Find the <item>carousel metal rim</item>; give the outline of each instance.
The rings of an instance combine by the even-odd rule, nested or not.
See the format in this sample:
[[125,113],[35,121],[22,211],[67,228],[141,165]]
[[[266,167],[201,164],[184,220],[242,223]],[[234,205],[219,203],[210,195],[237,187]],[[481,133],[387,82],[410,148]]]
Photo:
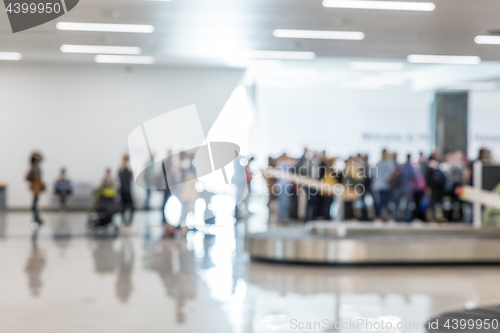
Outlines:
[[484,237],[485,230],[468,228],[464,230],[471,231],[471,235],[447,235],[433,236],[423,235],[413,236],[409,235],[405,236],[397,235],[353,237],[336,237],[329,235],[321,235],[313,234],[303,228],[281,228],[266,233],[248,234],[245,238],[245,247],[252,259],[290,263],[339,264],[418,264],[483,263],[487,264],[500,263],[500,240],[499,233],[495,233],[490,237]]
[[377,230],[400,231],[414,232],[425,231],[440,232],[444,231],[457,232],[469,232],[472,234],[482,233],[486,232],[500,236],[500,228],[494,227],[489,227],[475,228],[472,224],[456,223],[432,223],[432,224],[421,222],[400,223],[396,222],[359,222],[352,222],[338,221],[334,222],[316,221],[310,221],[305,224],[305,229],[313,233],[320,234],[325,231],[336,230],[340,228],[355,230],[363,230],[370,231]]
[[328,245],[340,242],[321,242],[293,241],[289,241],[265,239],[246,239],[245,246],[252,259],[260,259],[288,263],[294,263],[355,264],[372,264],[413,263],[428,264],[443,263],[500,263],[500,241],[488,241],[456,242],[451,245],[440,242],[426,243],[385,243],[372,243],[345,241],[351,243]]
[[[372,242],[385,241],[389,242],[406,241],[414,240],[432,242],[436,241],[443,242],[454,241],[460,239],[478,240],[482,239],[487,240],[496,240],[500,241],[500,230],[493,232],[487,229],[461,230],[448,230],[449,233],[442,233],[438,230],[409,230],[402,232],[399,230],[389,231],[391,230],[375,230],[372,232],[368,230],[358,229],[353,232],[345,231],[345,235],[338,235],[335,231],[322,233],[313,233],[301,227],[288,227],[270,231],[247,234],[245,237],[249,239],[271,239],[294,240],[342,241],[349,240],[355,240],[367,242]],[[359,234],[359,230],[364,232]],[[430,235],[429,232],[435,232]]]

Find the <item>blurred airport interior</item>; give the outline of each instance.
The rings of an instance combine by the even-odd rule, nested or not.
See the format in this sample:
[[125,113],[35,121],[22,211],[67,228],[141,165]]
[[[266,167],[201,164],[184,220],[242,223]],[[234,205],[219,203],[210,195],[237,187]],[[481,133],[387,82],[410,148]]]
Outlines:
[[0,272],[0,332],[199,332],[448,332],[450,327],[432,327],[429,318],[474,320],[466,329],[485,330],[484,319],[500,321],[493,307],[500,303],[496,282],[500,276],[500,82],[500,3],[493,0],[385,0],[62,0],[57,3],[5,0],[6,11],[0,14]]

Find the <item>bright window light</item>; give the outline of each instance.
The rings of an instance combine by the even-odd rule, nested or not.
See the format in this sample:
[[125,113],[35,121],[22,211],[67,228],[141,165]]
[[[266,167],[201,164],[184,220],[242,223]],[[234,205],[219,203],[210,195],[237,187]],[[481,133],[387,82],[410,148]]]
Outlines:
[[312,60],[316,58],[316,54],[313,52],[289,51],[244,51],[239,54],[243,58],[266,59],[276,59],[297,60]]
[[404,69],[404,65],[403,63],[381,62],[351,62],[350,64],[350,68],[354,70],[364,70],[385,71],[399,71]]
[[120,24],[93,23],[64,22],[58,22],[55,27],[59,30],[82,31],[89,31],[112,32],[118,32],[141,33],[152,33],[156,29],[151,25]]
[[407,57],[407,61],[411,63],[422,63],[445,64],[455,64],[472,65],[476,65],[481,63],[481,58],[477,56],[465,56],[443,55],[420,55],[412,54]]
[[0,60],[11,60],[15,61],[23,59],[22,58],[22,54],[18,52],[0,52]]
[[153,64],[155,61],[154,57],[148,56],[127,56],[107,55],[96,55],[94,59],[95,59],[95,62],[100,63],[110,63],[131,64]]
[[323,6],[326,7],[338,8],[361,9],[367,9],[390,10],[420,11],[433,11],[435,8],[435,4],[428,2],[410,2],[388,1],[377,1],[355,0],[323,0]]
[[500,45],[500,36],[491,36],[483,35],[479,35],[475,37],[475,43],[480,44],[485,44]]
[[273,33],[274,37],[285,38],[295,38],[318,39],[324,39],[347,40],[363,40],[365,36],[363,32],[347,31],[330,31],[308,30],[298,30],[280,29],[276,29]]
[[61,52],[66,53],[82,53],[105,54],[125,54],[134,55],[141,54],[142,51],[140,47],[116,46],[109,46],[87,45],[73,45],[65,44],[60,47]]

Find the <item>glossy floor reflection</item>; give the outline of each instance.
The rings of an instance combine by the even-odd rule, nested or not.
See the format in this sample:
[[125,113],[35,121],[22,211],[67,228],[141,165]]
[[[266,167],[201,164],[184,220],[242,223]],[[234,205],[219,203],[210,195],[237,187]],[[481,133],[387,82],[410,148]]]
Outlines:
[[[190,232],[185,239],[161,240],[160,213],[137,213],[134,225],[135,233],[127,237],[92,239],[85,236],[85,213],[44,214],[46,223],[34,239],[29,228],[30,214],[11,213],[0,216],[0,332],[31,332],[101,332],[105,333],[124,332],[294,332],[362,332],[364,329],[291,329],[291,321],[301,322],[344,321],[351,319],[368,318],[388,321],[419,322],[447,310],[484,305],[500,304],[500,292],[496,286],[500,277],[500,267],[354,267],[292,266],[249,261],[243,250],[243,240],[234,227],[219,227],[205,232]],[[424,332],[419,328],[394,332]]]

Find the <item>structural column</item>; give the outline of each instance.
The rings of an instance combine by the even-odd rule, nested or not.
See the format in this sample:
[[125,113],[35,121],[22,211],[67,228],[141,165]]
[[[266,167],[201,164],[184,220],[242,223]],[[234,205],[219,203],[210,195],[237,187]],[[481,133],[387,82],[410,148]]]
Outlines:
[[431,139],[431,143],[435,148],[440,148],[443,153],[453,152],[459,150],[467,155],[468,131],[468,92],[436,92],[434,98],[431,109],[431,129],[430,133]]

